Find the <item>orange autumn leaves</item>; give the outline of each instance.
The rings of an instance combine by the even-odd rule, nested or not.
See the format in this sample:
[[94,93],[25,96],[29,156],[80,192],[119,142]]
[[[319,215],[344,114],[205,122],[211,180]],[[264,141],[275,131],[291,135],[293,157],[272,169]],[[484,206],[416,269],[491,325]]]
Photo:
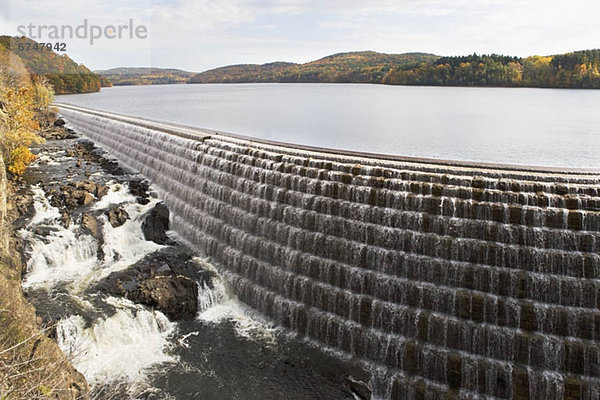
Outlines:
[[34,161],[36,157],[29,151],[29,146],[36,143],[40,143],[44,140],[35,133],[39,127],[37,122],[34,120],[35,102],[35,87],[31,85],[13,88],[2,85],[0,89],[0,146],[9,171],[14,175],[19,176],[23,174],[28,164]]
[[[0,151],[10,173],[17,177],[23,174],[28,164],[34,161],[36,157],[29,151],[29,146],[43,142],[42,138],[36,134],[39,127],[34,117],[36,109],[47,107],[52,98],[52,92],[43,81],[35,80],[23,75],[18,65],[13,62],[9,63],[1,62],[0,67]],[[0,57],[0,60],[5,61],[8,57]]]

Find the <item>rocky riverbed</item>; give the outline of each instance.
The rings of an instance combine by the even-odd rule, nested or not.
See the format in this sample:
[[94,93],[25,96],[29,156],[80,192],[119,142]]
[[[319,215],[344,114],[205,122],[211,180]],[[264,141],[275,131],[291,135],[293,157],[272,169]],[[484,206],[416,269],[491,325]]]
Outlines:
[[16,224],[20,248],[28,267],[22,280],[26,293],[44,322],[55,327],[50,334],[89,382],[95,398],[210,399],[347,399],[370,398],[367,372],[353,362],[325,352],[272,326],[260,316],[237,301],[210,263],[184,244],[169,229],[169,211],[146,181],[70,130],[59,120],[47,122],[47,142],[36,150],[39,158],[29,169],[14,201],[21,216]]

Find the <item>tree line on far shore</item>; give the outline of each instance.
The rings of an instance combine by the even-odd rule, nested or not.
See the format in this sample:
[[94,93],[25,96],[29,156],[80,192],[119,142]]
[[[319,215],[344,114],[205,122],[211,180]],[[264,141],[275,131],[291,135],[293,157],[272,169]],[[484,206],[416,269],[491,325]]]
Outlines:
[[473,55],[453,57],[441,57],[424,53],[411,53],[396,55],[368,52],[341,53],[305,64],[281,63],[272,63],[260,65],[233,65],[202,72],[191,79],[189,83],[238,83],[271,82],[332,83],[377,83],[397,85],[451,86],[545,87],[550,88],[578,88],[595,89],[600,88],[600,49],[579,51],[553,56],[532,56],[524,58],[496,55]]
[[471,86],[532,87],[557,88],[577,88],[596,89],[600,88],[600,50],[587,50],[552,56],[534,56],[523,58],[511,57],[496,55],[473,55],[461,57],[442,57],[431,63],[426,63],[419,65],[408,65],[390,71],[384,78],[382,83],[401,85]]

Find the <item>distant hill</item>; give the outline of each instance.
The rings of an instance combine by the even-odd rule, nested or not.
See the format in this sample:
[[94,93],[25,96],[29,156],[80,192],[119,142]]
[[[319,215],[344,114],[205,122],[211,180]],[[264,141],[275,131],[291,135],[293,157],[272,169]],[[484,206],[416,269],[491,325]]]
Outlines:
[[123,85],[145,85],[168,84],[178,84],[185,83],[197,73],[175,69],[148,68],[144,67],[120,67],[106,70],[99,70],[94,72],[111,82],[114,86]]
[[378,83],[395,85],[531,87],[600,89],[600,50],[585,50],[550,56],[532,56],[524,58],[498,55],[474,55],[451,57],[442,57],[425,53],[387,54],[368,51],[335,54],[321,59],[303,64],[298,64],[279,62],[260,65],[248,64],[227,66],[202,72],[190,79],[189,83],[233,83],[292,82],[315,83]]
[[28,71],[35,75],[40,75],[46,77],[54,89],[56,94],[76,93],[95,92],[100,90],[101,85],[99,77],[82,64],[78,64],[65,54],[59,54],[47,48],[43,48],[36,42],[25,37],[20,37],[0,36],[0,46],[9,50],[20,57]]
[[306,83],[317,82],[325,83],[332,82],[342,82],[381,83],[382,79],[390,70],[399,66],[415,65],[436,60],[439,56],[423,53],[387,54],[369,51],[334,54],[318,60],[302,64],[279,62],[260,65],[251,64],[233,65],[210,70],[198,74],[191,79],[189,83],[233,83],[256,82],[302,82]]
[[286,73],[299,65],[299,64],[280,62],[274,62],[262,65],[252,64],[243,64],[227,66],[214,69],[203,72],[196,75],[189,80],[189,83],[236,83],[259,82],[277,82],[282,80]]
[[524,58],[496,55],[479,55],[475,54],[468,56],[439,58],[434,63],[428,63],[415,67],[396,68],[383,79],[382,83],[401,85],[469,86],[528,87],[563,88],[600,89],[600,49],[579,51],[551,56],[532,56]]

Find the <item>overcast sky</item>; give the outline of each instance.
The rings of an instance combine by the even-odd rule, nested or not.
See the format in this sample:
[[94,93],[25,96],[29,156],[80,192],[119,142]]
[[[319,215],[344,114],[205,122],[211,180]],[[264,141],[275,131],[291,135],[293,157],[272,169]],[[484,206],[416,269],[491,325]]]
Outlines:
[[133,19],[134,26],[144,25],[148,31],[147,38],[98,39],[92,46],[87,39],[51,40],[66,42],[68,55],[92,69],[104,69],[120,66],[142,66],[167,67],[198,71],[233,63],[261,63],[275,61],[307,62],[333,53],[358,50],[372,50],[391,53],[419,51],[444,55],[461,55],[474,53],[496,53],[521,56],[536,54],[544,55],[582,49],[600,47],[600,0],[523,0],[343,0],[135,0],[126,2],[110,0],[0,0],[0,34],[16,35],[19,25],[69,25],[76,27],[88,18],[88,24],[102,27],[127,24]]

